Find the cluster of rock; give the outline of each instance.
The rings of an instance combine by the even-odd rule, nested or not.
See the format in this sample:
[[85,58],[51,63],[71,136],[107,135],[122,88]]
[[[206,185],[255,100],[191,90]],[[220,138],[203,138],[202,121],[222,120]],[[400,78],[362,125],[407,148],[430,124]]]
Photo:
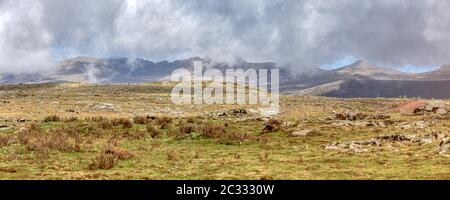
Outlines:
[[120,107],[113,104],[109,103],[93,103],[89,105],[90,109],[94,111],[98,111],[111,112],[117,112],[119,108]]
[[367,115],[363,113],[356,113],[350,112],[346,112],[344,113],[338,113],[335,115],[336,119],[343,120],[355,121],[358,120],[363,120],[367,118]]
[[[378,114],[370,115],[363,113],[346,112],[342,113],[339,113],[335,114],[335,119],[338,121],[333,121],[330,125],[337,126],[359,126],[380,127],[385,127],[389,124],[391,124],[391,123],[384,121],[374,121],[377,120],[385,120],[390,119],[390,116],[385,114]],[[328,118],[328,120],[333,120],[333,118]],[[370,120],[368,121],[361,121],[363,120]]]
[[408,122],[401,122],[397,124],[397,128],[398,127],[402,129],[410,129],[414,128],[419,129],[423,129],[438,122],[434,121],[426,121],[420,120],[422,121]]
[[433,132],[433,133],[422,135],[410,134],[412,135],[398,135],[400,134],[392,135],[379,136],[366,140],[352,141],[344,142],[340,142],[336,141],[323,147],[327,150],[336,150],[344,152],[353,152],[357,153],[364,152],[368,152],[370,147],[378,147],[383,146],[387,144],[398,143],[402,143],[417,144],[419,145],[432,143],[438,140],[438,146],[437,153],[441,155],[450,155],[450,137],[445,135],[438,132]]
[[428,103],[428,104],[420,106],[414,109],[413,112],[415,114],[425,114],[434,113],[442,115],[444,115],[448,114],[448,112],[444,105],[440,104],[436,104]]
[[207,114],[206,117],[216,119],[221,119],[233,122],[242,122],[252,120],[256,120],[267,121],[268,119],[269,118],[262,117],[259,115],[257,110],[240,108],[235,108],[237,109],[223,110]]

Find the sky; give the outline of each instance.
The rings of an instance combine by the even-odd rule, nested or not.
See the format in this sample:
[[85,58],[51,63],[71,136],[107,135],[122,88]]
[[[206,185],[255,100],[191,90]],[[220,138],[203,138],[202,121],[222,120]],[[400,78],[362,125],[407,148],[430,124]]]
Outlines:
[[375,65],[391,67],[406,71],[425,71],[450,62],[450,1],[433,0],[253,0],[78,0],[0,0],[0,73],[44,72],[53,69],[59,60],[77,56],[120,57],[145,58],[153,61],[183,59],[195,56],[208,57],[219,62],[232,62],[237,56],[255,62],[272,61],[282,64],[288,64],[298,71],[306,71],[319,67],[333,67],[363,59]]

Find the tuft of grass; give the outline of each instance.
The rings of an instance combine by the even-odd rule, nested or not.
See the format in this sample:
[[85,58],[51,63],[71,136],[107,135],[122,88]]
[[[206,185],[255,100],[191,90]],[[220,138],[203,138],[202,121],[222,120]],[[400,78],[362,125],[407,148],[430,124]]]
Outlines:
[[134,157],[134,153],[131,152],[125,149],[118,147],[118,143],[115,139],[111,139],[106,145],[103,149],[92,161],[88,166],[88,169],[92,170],[103,169],[109,169],[113,168],[117,164],[119,160],[126,160],[131,158]]
[[147,132],[151,135],[152,138],[154,138],[158,137],[161,133],[161,131],[153,125],[152,124],[148,124],[146,127]]
[[9,146],[7,145],[11,144],[12,140],[13,139],[11,135],[0,135],[0,148],[5,146]]
[[134,123],[139,124],[145,124],[149,123],[149,121],[147,117],[145,116],[134,116],[133,119]]
[[156,123],[162,128],[160,129],[165,129],[169,128],[169,125],[173,122],[173,118],[166,116],[161,116],[163,117],[159,117],[156,119]]
[[202,136],[205,136],[203,137],[214,139],[222,137],[226,133],[225,128],[225,127],[221,125],[207,124],[203,126],[201,132],[202,132]]
[[113,124],[110,120],[104,120],[98,123],[98,125],[99,127],[105,130],[113,129],[114,125]]
[[125,149],[118,147],[112,144],[108,144],[104,149],[103,153],[105,154],[109,154],[114,155],[117,159],[121,160],[125,160],[134,157],[134,154]]
[[70,116],[72,117],[66,118],[65,117],[64,122],[73,122],[78,121],[78,118],[74,116]]
[[167,160],[172,161],[177,161],[179,159],[179,155],[178,155],[177,151],[176,151],[172,149],[173,150],[170,150],[166,152]]
[[178,128],[176,134],[176,138],[178,139],[182,139],[192,133],[196,131],[197,127],[193,124],[181,124]]
[[93,162],[88,165],[88,169],[92,170],[103,169],[110,169],[114,167],[117,163],[118,162],[116,156],[112,154],[101,153],[91,161]]
[[51,115],[47,116],[44,120],[44,122],[57,122],[61,120],[61,117],[60,117],[56,115]]
[[43,152],[43,153],[47,152],[51,150],[55,150],[63,152],[77,152],[81,151],[81,145],[82,141],[77,130],[75,130],[71,127],[67,128],[66,127],[55,129],[50,129],[47,133],[36,124],[32,124],[29,128],[24,128],[19,129],[17,136],[19,143],[23,145],[26,151]]
[[133,127],[134,123],[131,119],[125,118],[121,118],[117,119],[113,119],[111,122],[112,122],[113,126],[117,126],[122,125],[122,126],[124,129],[128,129]]

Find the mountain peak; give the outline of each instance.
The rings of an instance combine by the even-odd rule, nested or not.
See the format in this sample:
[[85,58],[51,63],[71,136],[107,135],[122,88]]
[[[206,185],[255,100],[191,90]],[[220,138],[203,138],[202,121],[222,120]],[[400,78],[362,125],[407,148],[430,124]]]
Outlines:
[[450,71],[450,64],[445,64],[441,66],[438,70],[443,71]]
[[355,66],[367,66],[370,64],[365,60],[359,60],[357,61],[350,65]]

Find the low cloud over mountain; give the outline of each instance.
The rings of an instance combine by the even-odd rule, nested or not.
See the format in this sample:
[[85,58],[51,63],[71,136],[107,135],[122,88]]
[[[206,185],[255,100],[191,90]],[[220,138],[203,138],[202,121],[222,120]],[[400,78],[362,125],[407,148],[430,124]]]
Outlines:
[[60,60],[81,55],[101,57],[140,57],[152,60],[171,60],[182,59],[195,55],[214,58],[214,60],[232,62],[236,56],[260,62],[267,60],[290,65],[296,71],[309,71],[324,64],[330,64],[347,57],[364,59],[379,66],[399,67],[404,65],[435,66],[450,63],[450,36],[446,33],[450,32],[450,2],[434,0],[372,0],[364,1],[342,0],[291,0],[226,0],[222,1],[210,0],[189,1],[175,0],[41,0],[31,1],[1,0],[0,5],[0,73],[39,73],[54,70]]

